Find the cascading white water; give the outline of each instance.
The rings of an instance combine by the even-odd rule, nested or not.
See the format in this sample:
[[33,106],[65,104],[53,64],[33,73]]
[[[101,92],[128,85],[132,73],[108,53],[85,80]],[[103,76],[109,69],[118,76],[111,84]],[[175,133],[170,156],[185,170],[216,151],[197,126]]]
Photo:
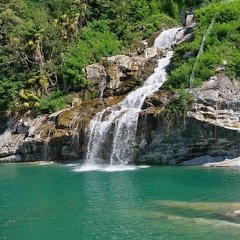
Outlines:
[[173,28],[162,32],[155,40],[154,45],[154,47],[162,49],[169,49],[172,45],[176,43],[183,38],[185,30],[181,31],[184,28]]
[[[135,151],[135,141],[138,119],[139,113],[146,97],[156,91],[163,84],[166,79],[166,67],[170,62],[173,52],[169,51],[165,57],[158,60],[158,66],[150,77],[145,81],[144,85],[136,90],[131,92],[125,97],[123,101],[112,107],[99,112],[90,122],[88,130],[88,139],[86,157],[86,164],[92,164],[106,163],[115,164],[127,164],[133,160]],[[154,46],[155,48],[166,49],[170,48],[172,44],[175,44],[183,35],[180,30],[182,28],[175,28],[164,31],[156,38]]]
[[102,98],[103,97],[103,93],[105,89],[105,88],[107,85],[107,74],[105,70],[106,69],[104,69],[101,75],[102,76],[102,80],[99,86],[98,94],[98,98]]

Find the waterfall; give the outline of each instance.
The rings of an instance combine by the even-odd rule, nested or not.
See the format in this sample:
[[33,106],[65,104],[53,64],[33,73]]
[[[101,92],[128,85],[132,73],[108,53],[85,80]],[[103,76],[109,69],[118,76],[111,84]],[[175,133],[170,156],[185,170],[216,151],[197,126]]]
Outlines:
[[102,75],[102,80],[99,86],[98,94],[98,98],[102,98],[103,97],[103,93],[107,85],[107,74],[104,68],[102,71],[101,77]]
[[[185,30],[182,28],[172,28],[174,29],[169,29],[165,31],[164,31],[155,39],[154,46],[156,48],[164,49],[168,49],[170,48],[176,43],[183,38]],[[182,30],[184,31],[181,31]]]
[[[173,52],[168,50],[166,57],[158,60],[158,66],[154,71],[154,72],[145,82],[143,86],[134,91],[130,92],[121,102],[112,107],[105,109],[97,114],[90,122],[87,132],[87,141],[86,164],[99,164],[103,163],[118,164],[120,165],[130,163],[134,158],[136,141],[135,140],[139,114],[145,99],[149,95],[158,90],[166,79],[166,71],[165,69],[170,62]],[[154,46],[155,48],[168,49],[180,39],[183,34],[180,30],[182,28],[175,28],[164,31],[156,38]]]
[[47,138],[44,140],[43,149],[43,160],[46,161],[47,161],[49,156],[48,155],[50,149],[49,148],[49,143],[52,137],[53,133],[52,132],[52,128],[54,127],[51,127],[48,132]]

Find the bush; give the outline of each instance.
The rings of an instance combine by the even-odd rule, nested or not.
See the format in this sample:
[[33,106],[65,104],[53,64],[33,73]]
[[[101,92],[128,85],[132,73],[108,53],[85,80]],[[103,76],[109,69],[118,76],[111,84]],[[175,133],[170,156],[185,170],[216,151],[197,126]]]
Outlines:
[[117,54],[119,51],[120,42],[117,39],[116,35],[111,32],[108,26],[106,21],[100,20],[89,24],[89,26],[83,29],[79,35],[78,43],[77,47],[68,47],[66,55],[66,63],[64,69],[64,77],[65,83],[64,90],[67,91],[72,90],[83,89],[87,87],[88,83],[86,80],[84,69],[87,65],[99,61],[102,57],[106,57]]
[[190,82],[190,77],[192,70],[192,65],[189,65],[187,62],[180,67],[172,71],[171,70],[170,80],[168,83],[168,87],[171,89],[183,88],[187,88],[189,86]]
[[8,109],[8,108],[12,108],[14,107],[16,102],[15,101],[17,98],[19,89],[24,87],[23,83],[20,81],[13,81],[13,79],[11,78],[6,78],[5,76],[1,76],[0,74],[0,108],[2,111]]
[[177,90],[174,97],[170,100],[168,104],[165,108],[161,113],[166,117],[168,121],[172,121],[175,119],[179,119],[177,118],[181,117],[185,118],[187,112],[190,104],[193,103],[193,98],[191,94],[183,89],[179,89],[181,90]]
[[[170,74],[170,79],[166,85],[171,89],[176,89],[189,86],[189,80],[194,64],[196,63],[194,87],[209,79],[214,74],[216,69],[227,74],[232,78],[240,78],[239,70],[240,30],[240,15],[239,0],[236,0],[231,2],[223,2],[215,4],[210,4],[209,6],[200,9],[196,11],[196,19],[200,22],[194,33],[194,38],[192,42],[183,44],[176,49],[171,64],[172,62],[173,69]],[[202,41],[203,35],[206,31],[213,18],[215,18],[214,24],[205,42],[203,52],[200,56],[197,63],[196,62],[196,58]]]
[[39,102],[39,106],[36,108],[34,109],[39,113],[46,114],[55,112],[68,106],[71,105],[71,101],[69,101],[68,97],[64,96],[64,94],[59,90],[57,91],[55,91],[48,95],[41,98]]
[[214,4],[210,4],[206,7],[205,8],[201,8],[195,12],[195,16],[197,20],[202,24],[200,25],[206,25],[210,24],[213,18],[214,18],[216,22],[223,23],[229,22],[231,21],[238,20],[240,15],[239,0],[234,0],[236,1],[228,2],[221,2]]
[[208,52],[205,53],[203,53],[199,59],[199,62],[196,64],[195,77],[202,80],[203,81],[208,80],[214,73],[214,69],[217,65],[217,63],[223,62],[221,61],[220,61],[216,55]]

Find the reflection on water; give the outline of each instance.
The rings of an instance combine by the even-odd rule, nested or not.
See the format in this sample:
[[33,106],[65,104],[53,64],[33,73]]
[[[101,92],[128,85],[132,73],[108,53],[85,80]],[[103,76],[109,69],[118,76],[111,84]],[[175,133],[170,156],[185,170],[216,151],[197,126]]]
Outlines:
[[76,164],[63,165],[57,164],[37,165],[23,164],[2,164],[0,168],[0,239],[9,239],[13,240],[26,239],[42,240],[47,239],[98,239],[102,240],[109,239],[175,239],[179,240],[206,239],[224,239],[239,240],[240,226],[239,216],[240,212],[239,169],[211,169],[191,167],[165,167],[97,165],[93,166]]
[[169,201],[156,201],[152,203],[159,211],[159,214],[163,216],[169,215],[173,218],[179,219],[183,218],[184,221],[186,217],[197,222],[203,222],[205,221],[211,223],[215,223],[215,222],[223,224],[229,224],[235,226],[240,227],[239,223],[240,223],[240,202],[191,202]]

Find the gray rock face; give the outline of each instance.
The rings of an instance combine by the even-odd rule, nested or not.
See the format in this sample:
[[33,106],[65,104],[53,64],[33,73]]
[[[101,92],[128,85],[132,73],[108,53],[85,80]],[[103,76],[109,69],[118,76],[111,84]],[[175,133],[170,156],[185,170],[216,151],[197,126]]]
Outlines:
[[21,162],[22,160],[20,155],[18,154],[14,155],[11,155],[6,157],[0,158],[0,163],[6,163],[17,162]]
[[101,79],[102,74],[104,70],[104,67],[99,64],[91,64],[93,65],[89,65],[87,66],[85,72],[86,70],[86,77],[87,79],[96,80],[94,81]]
[[231,155],[240,156],[240,132],[232,129],[229,129],[214,125],[215,124],[200,121],[192,117],[186,117],[185,122],[181,120],[172,124],[167,123],[160,119],[153,116],[148,116],[140,125],[150,126],[147,132],[143,131],[143,129],[139,129],[139,134],[138,138],[139,144],[137,163],[148,163],[171,164],[180,163],[183,161],[206,155],[215,156],[222,156]]
[[154,112],[148,112],[144,113],[139,120],[138,131],[138,156],[136,160],[137,163],[158,163],[163,164],[180,163],[185,160],[191,159],[206,155],[213,156],[224,156],[223,161],[226,156],[240,156],[240,124],[239,120],[240,114],[240,82],[231,81],[227,76],[219,75],[212,78],[200,88],[196,88],[191,91],[194,96],[195,101],[185,119],[180,119],[174,122],[167,122],[161,115],[157,116]]
[[[161,111],[168,102],[170,97],[169,93],[160,90],[146,98],[143,108],[138,120],[137,139],[135,147],[137,156],[134,160],[134,163],[169,164],[176,164],[195,158],[193,164],[201,164],[215,160],[218,161],[228,158],[240,156],[240,82],[231,81],[227,76],[219,75],[213,77],[201,87],[191,90],[195,100],[186,116],[170,123],[161,115]],[[0,135],[0,162],[37,161],[45,160],[60,161],[78,161],[84,158],[84,154],[86,147],[86,143],[85,128],[89,121],[103,106],[98,102],[95,106],[87,109],[69,108],[50,115],[45,115],[32,119],[26,116],[21,118],[21,120],[12,120],[8,122],[8,128],[4,133]],[[140,70],[137,66],[141,58],[130,58],[121,56],[110,60],[119,62],[120,68],[126,67],[126,73],[130,70],[136,73]],[[149,64],[150,59],[144,59],[142,65]],[[116,89],[112,88],[108,91],[116,91]],[[122,81],[118,79],[120,87]]]
[[236,157],[238,158],[229,159],[225,159],[219,162],[220,161],[214,161],[208,162],[204,164],[203,165],[203,166],[208,167],[240,167],[240,157]]
[[240,128],[240,83],[236,81],[232,81],[227,77],[223,75],[219,75],[218,77],[216,76],[213,77],[200,88],[197,88],[192,91],[196,100],[192,107],[192,115],[197,119],[208,122],[213,123],[218,126],[223,126],[221,127],[236,129]]
[[108,77],[109,83],[107,84],[104,96],[122,95],[127,93],[137,86],[151,74],[156,66],[158,53],[156,51],[148,55],[148,58],[140,57],[119,56],[112,58],[108,58],[104,64],[106,65],[106,70]]
[[29,126],[28,124],[30,123],[26,122],[24,122],[21,118],[16,124],[15,126],[14,133],[19,134],[27,134],[29,130]]
[[133,54],[133,56],[129,56],[121,55],[114,56],[103,59],[102,63],[94,64],[87,66],[85,71],[87,79],[91,80],[99,84],[100,84],[105,77],[107,82],[103,93],[103,97],[116,96],[122,95],[127,93],[137,86],[151,74],[154,70],[157,64],[157,60],[160,53],[156,49],[152,48],[147,48],[145,52],[141,55]]

